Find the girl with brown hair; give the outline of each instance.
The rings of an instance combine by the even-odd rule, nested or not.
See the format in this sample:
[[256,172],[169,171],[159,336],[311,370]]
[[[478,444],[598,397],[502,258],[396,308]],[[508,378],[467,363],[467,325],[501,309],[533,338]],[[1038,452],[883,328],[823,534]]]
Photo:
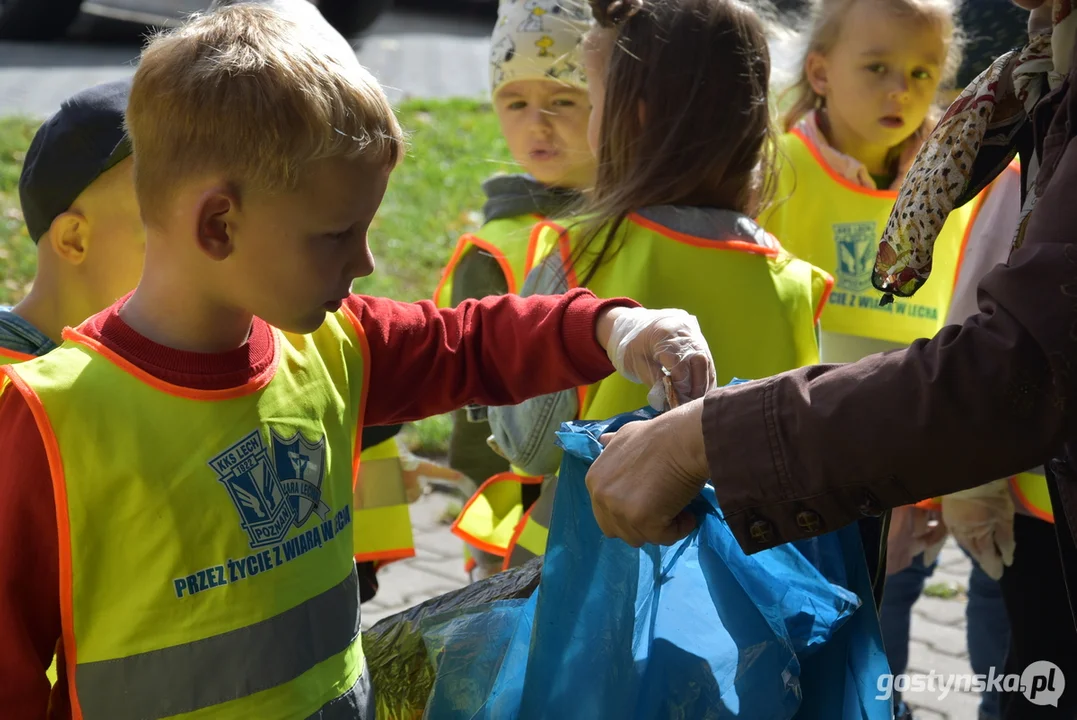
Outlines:
[[[599,160],[597,179],[586,214],[577,223],[540,223],[533,235],[534,254],[546,258],[527,278],[522,294],[549,294],[584,285],[602,297],[627,296],[651,306],[683,308],[696,317],[715,358],[719,383],[760,377],[818,361],[816,320],[832,280],[825,273],[783,251],[779,243],[752,220],[767,195],[765,168],[773,143],[768,96],[770,62],[763,22],[747,4],[731,0],[618,0],[591,3],[598,27],[585,38],[584,55],[592,107],[588,136]],[[642,378],[641,389],[615,379],[509,408],[490,408],[491,424],[498,447],[524,472],[545,477],[541,496],[519,523],[506,568],[542,553],[560,457],[553,434],[564,420],[606,418],[648,404],[660,409],[676,402],[684,389],[664,387],[660,378]]]

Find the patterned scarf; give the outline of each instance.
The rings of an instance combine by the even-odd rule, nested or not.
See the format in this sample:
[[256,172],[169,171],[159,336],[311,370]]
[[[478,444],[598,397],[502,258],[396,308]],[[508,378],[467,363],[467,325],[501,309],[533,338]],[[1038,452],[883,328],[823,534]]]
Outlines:
[[[1071,15],[1074,0],[1053,0],[1053,29],[1034,34],[1026,46],[1000,57],[959,95],[921,148],[903,184],[881,240],[872,278],[874,286],[884,293],[882,305],[893,301],[894,296],[910,297],[926,282],[932,269],[933,246],[950,212],[978,196],[1016,156],[1017,135],[1030,120],[1033,109],[1047,91],[1060,85],[1064,77],[1054,68],[1068,68],[1072,46],[1069,42],[1052,43],[1052,36],[1072,40],[1077,15]],[[1020,227],[1036,202],[1035,188],[1029,187]],[[1030,165],[1028,177],[1035,177],[1035,167]],[[1018,232],[1014,245],[1018,245],[1022,235]]]

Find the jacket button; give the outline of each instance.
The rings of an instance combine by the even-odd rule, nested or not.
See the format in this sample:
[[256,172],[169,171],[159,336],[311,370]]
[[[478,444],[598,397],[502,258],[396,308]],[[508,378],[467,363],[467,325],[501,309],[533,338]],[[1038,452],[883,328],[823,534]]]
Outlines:
[[804,510],[796,514],[796,524],[800,527],[804,534],[811,535],[817,534],[821,531],[823,524],[822,520],[817,512],[810,510]]
[[773,529],[771,523],[762,519],[757,519],[750,524],[749,531],[751,536],[756,543],[761,544],[766,544],[771,542],[773,538]]
[[863,496],[863,500],[858,507],[858,509],[862,516],[869,517],[879,517],[883,514],[884,510],[881,504],[878,500],[872,493],[865,491]]

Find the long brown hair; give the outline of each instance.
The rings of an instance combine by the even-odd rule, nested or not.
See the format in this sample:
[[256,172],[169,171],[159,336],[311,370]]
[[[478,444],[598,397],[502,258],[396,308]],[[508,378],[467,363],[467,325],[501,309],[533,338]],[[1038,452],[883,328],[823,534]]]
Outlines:
[[746,3],[730,0],[590,0],[599,27],[587,40],[592,49],[599,42],[613,42],[605,76],[604,111],[600,131],[597,178],[588,209],[590,216],[583,229],[583,241],[571,261],[573,265],[587,255],[589,266],[577,275],[586,286],[602,264],[615,254],[620,240],[618,232],[630,212],[643,207],[668,204],[717,207],[754,215],[769,195],[774,132],[771,125],[768,98],[770,60],[763,22]]

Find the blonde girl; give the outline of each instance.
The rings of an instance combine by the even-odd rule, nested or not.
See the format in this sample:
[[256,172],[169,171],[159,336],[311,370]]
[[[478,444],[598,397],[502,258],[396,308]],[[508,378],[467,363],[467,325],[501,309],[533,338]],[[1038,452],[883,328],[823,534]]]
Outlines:
[[[1012,192],[992,192],[994,186],[950,216],[936,244],[934,272],[942,279],[912,299],[882,306],[870,279],[880,240],[908,168],[941,114],[935,100],[959,67],[962,43],[953,0],[814,0],[805,28],[802,60],[795,84],[780,94],[784,105],[777,192],[773,204],[760,216],[761,223],[779,238],[786,249],[834,274],[836,285],[821,318],[821,351],[823,362],[852,362],[877,352],[904,347],[920,337],[930,337],[953,317],[950,309],[966,246],[996,246],[999,232],[1011,237],[1019,203]],[[934,557],[947,533],[936,509],[907,507],[896,509],[889,529],[886,590],[879,610],[884,640],[893,673],[903,673],[908,661],[910,610],[934,568]],[[977,564],[970,579],[969,649],[976,673],[1003,663],[1008,627],[997,584]],[[986,718],[998,714],[998,696],[989,692],[982,697],[981,711]],[[912,717],[898,697],[897,718]],[[1015,169],[999,181],[1013,185],[1018,179]],[[924,211],[930,212],[931,198],[923,198]]]

